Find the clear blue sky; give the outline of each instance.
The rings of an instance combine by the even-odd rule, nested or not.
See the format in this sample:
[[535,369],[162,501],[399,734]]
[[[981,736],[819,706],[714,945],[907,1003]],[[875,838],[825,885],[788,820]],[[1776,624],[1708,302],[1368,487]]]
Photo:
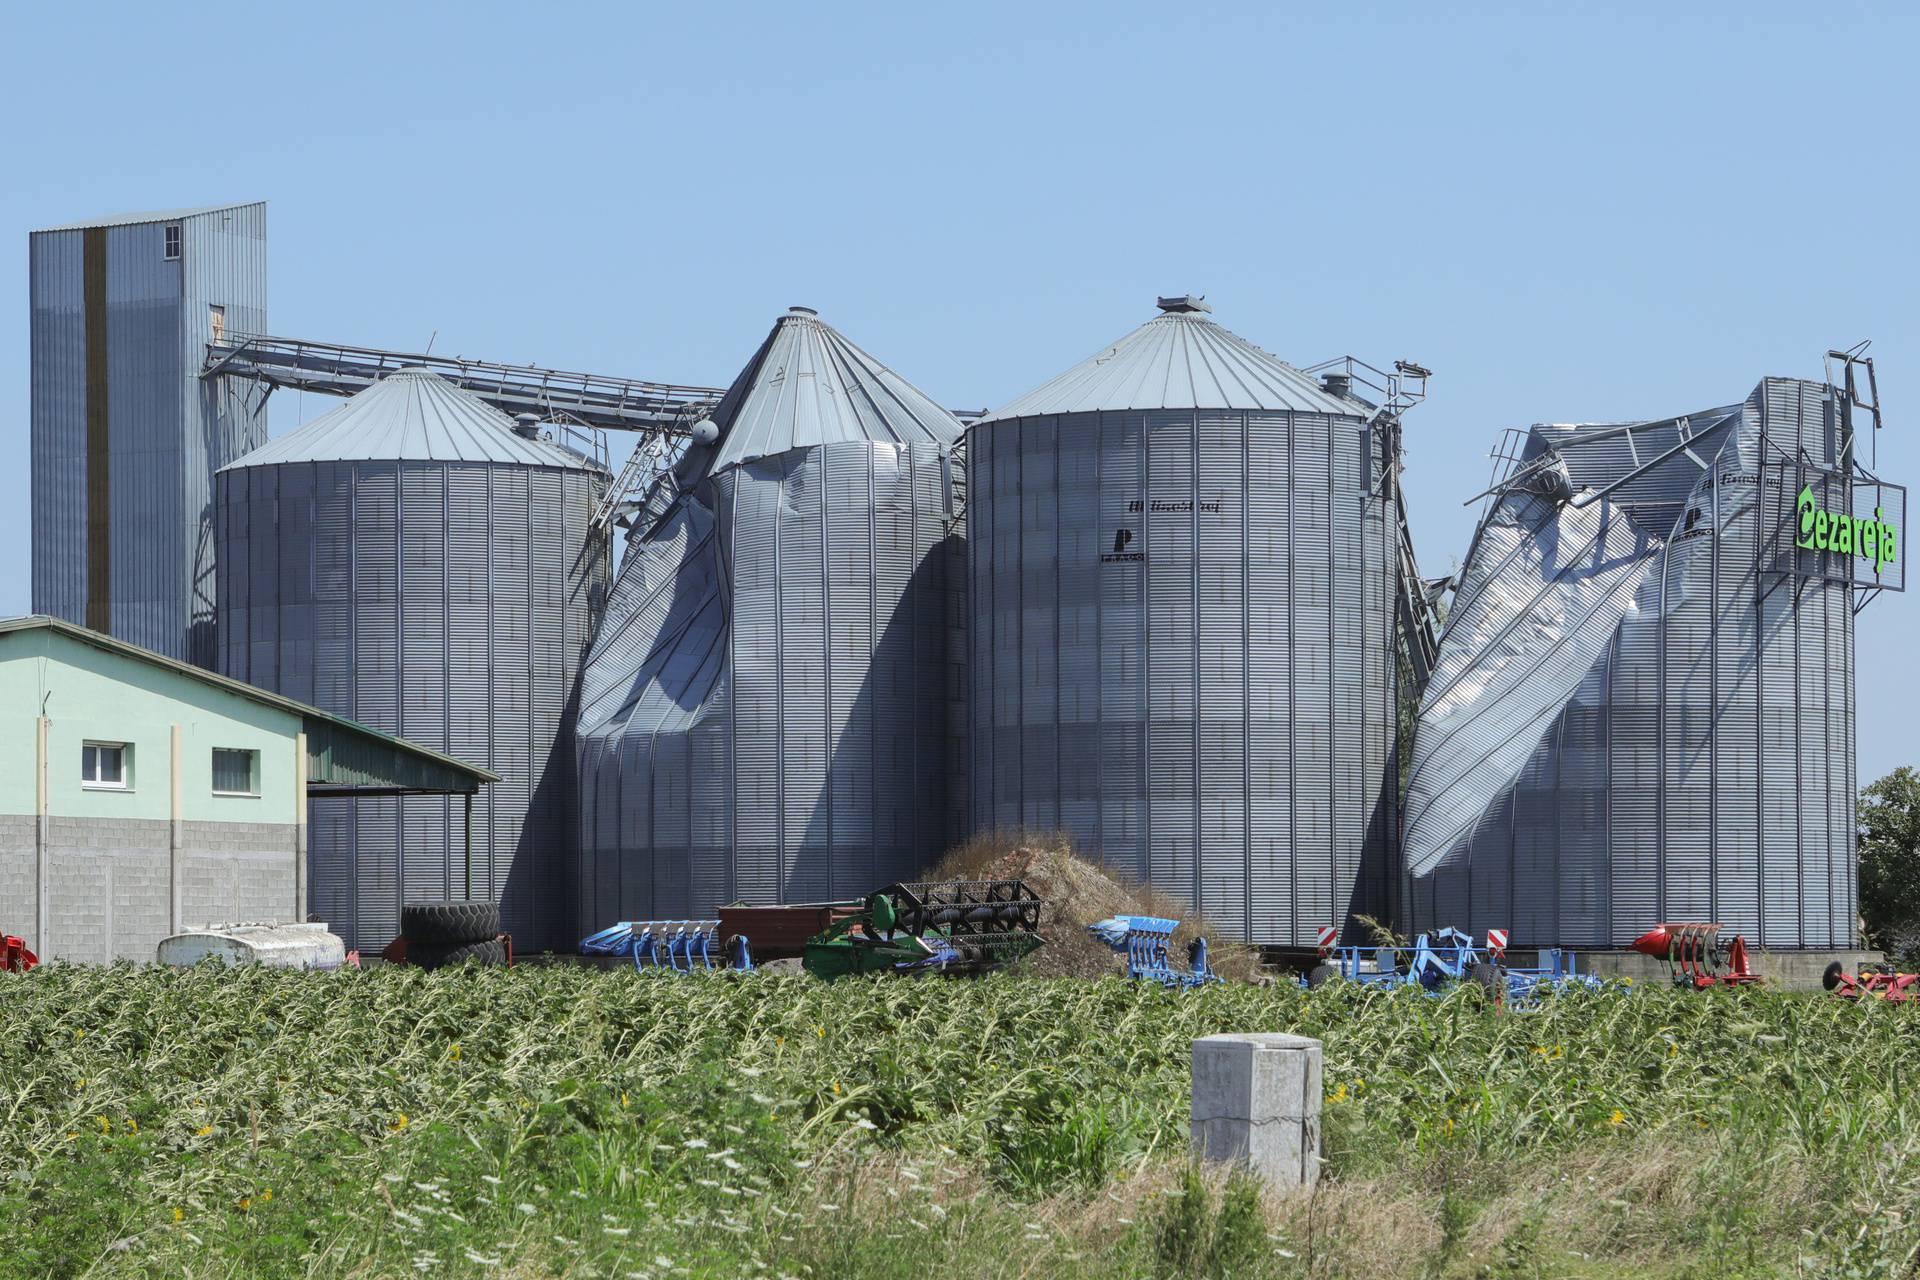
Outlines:
[[[1149,317],[1155,293],[1204,291],[1228,327],[1300,364],[1349,351],[1380,364],[1408,356],[1436,369],[1431,399],[1409,419],[1409,491],[1422,566],[1439,573],[1464,551],[1489,446],[1507,425],[1671,414],[1739,399],[1765,374],[1817,376],[1825,349],[1872,337],[1891,418],[1879,458],[1890,477],[1920,483],[1920,321],[1916,320],[1920,9],[1853,5],[1247,5],[519,5],[8,6],[0,20],[0,226],[15,246],[1,261],[0,391],[10,466],[0,476],[0,614],[28,609],[26,232],[86,215],[233,200],[270,201],[271,326],[281,333],[446,352],[693,383],[726,383],[786,305],[804,303],[949,405],[1005,402]],[[1917,758],[1908,599],[1884,597],[1860,619],[1860,755],[1863,780]],[[329,406],[281,393],[276,432]]]

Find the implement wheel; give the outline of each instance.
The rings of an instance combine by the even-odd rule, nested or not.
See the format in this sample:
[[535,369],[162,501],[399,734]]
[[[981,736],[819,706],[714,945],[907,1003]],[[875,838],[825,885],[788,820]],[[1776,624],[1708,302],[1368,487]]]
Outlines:
[[1505,993],[1505,982],[1498,966],[1485,962],[1479,962],[1471,966],[1467,976],[1470,981],[1479,985],[1491,999],[1498,999]]
[[1340,976],[1340,967],[1331,963],[1321,963],[1313,968],[1308,975],[1308,988],[1317,988],[1325,985]]

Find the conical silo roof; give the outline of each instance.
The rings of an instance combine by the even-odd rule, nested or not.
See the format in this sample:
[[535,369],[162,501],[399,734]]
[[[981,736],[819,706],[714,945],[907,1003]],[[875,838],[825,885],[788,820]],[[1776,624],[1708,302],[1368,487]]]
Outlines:
[[397,371],[293,432],[273,440],[228,465],[228,469],[298,462],[385,460],[492,463],[542,467],[591,469],[594,464],[578,454],[517,433],[513,419],[429,370],[410,368]]
[[1027,394],[993,412],[985,421],[1084,412],[1172,409],[1210,409],[1299,412],[1355,415],[1356,403],[1328,394],[1311,376],[1253,345],[1202,314],[1209,309],[1199,297],[1160,298],[1160,315]]
[[712,416],[719,433],[710,457],[697,463],[705,474],[793,449],[847,441],[948,445],[959,437],[963,427],[953,415],[821,320],[810,308],[794,307],[776,321],[771,333],[732,385]]

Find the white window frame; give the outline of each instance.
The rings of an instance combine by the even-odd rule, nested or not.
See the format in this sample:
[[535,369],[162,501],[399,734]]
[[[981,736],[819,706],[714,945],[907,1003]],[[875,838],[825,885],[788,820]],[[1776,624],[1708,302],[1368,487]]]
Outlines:
[[183,241],[183,228],[181,224],[165,224],[163,231],[163,256],[166,261],[178,261],[182,259]]
[[[212,752],[216,754],[220,752],[232,752],[244,754],[248,757],[248,789],[240,791],[223,790],[215,786],[212,790],[213,795],[219,797],[248,797],[257,798],[260,794],[259,788],[261,763],[261,752],[255,748],[231,747],[213,747]],[[210,755],[210,763],[214,757]]]
[[[132,791],[131,770],[133,752],[131,743],[103,740],[83,739],[81,785],[84,790],[120,791]],[[88,754],[106,749],[118,751],[120,764],[118,781],[105,781],[88,778]]]

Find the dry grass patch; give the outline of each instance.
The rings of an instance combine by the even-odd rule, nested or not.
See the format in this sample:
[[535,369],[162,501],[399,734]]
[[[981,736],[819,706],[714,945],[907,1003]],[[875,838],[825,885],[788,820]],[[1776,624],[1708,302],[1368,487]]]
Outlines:
[[1068,833],[1014,829],[985,832],[946,854],[928,875],[929,879],[1024,879],[1046,902],[1041,931],[1048,944],[1022,964],[1024,970],[1037,976],[1089,978],[1121,973],[1125,965],[1111,949],[1086,933],[1087,925],[1118,914],[1146,915],[1180,919],[1181,925],[1175,934],[1175,958],[1183,958],[1185,945],[1196,935],[1208,938],[1210,965],[1231,981],[1249,981],[1261,974],[1257,950],[1228,939],[1218,927],[1176,897],[1107,866],[1077,849]]

